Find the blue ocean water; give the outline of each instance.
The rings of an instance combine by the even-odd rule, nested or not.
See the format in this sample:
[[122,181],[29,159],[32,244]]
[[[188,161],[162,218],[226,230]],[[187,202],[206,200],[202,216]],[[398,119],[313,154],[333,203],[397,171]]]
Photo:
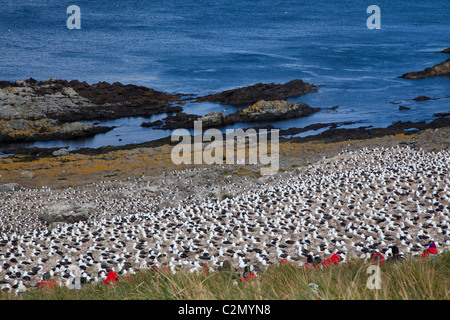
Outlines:
[[[435,112],[450,112],[450,77],[437,77],[420,80],[410,80],[396,78],[406,72],[423,70],[447,59],[449,55],[438,52],[450,46],[450,2],[446,0],[414,1],[370,1],[350,0],[335,2],[322,0],[312,1],[291,0],[287,1],[152,0],[148,1],[87,0],[11,1],[0,1],[0,80],[29,79],[45,80],[53,77],[70,80],[75,79],[92,83],[100,81],[128,83],[147,86],[164,92],[203,95],[258,83],[284,83],[294,79],[300,79],[319,86],[319,91],[290,100],[305,102],[314,107],[326,108],[338,105],[338,109],[332,112],[325,110],[306,118],[292,119],[272,124],[280,128],[301,127],[314,123],[356,121],[356,126],[385,127],[397,121],[431,121]],[[42,142],[31,144],[38,146],[98,147],[104,145],[116,145],[146,141],[170,135],[170,132],[138,127],[140,123],[149,119],[127,118],[106,123],[118,126],[114,131],[88,139],[73,141]],[[184,105],[185,111],[189,113],[205,114],[214,110],[232,112],[233,108],[212,103]],[[381,29],[369,30],[365,24],[369,15],[365,10],[374,3],[381,8]],[[66,8],[75,4],[81,8],[81,29],[68,30]],[[443,99],[419,102],[410,100],[422,95]],[[408,111],[398,111],[399,104],[409,107]]]

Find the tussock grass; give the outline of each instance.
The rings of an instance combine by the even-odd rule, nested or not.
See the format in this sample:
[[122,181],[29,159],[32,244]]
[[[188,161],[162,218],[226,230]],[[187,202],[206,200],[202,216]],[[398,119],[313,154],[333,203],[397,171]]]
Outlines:
[[[446,252],[435,259],[410,258],[395,262],[389,262],[380,267],[381,277],[380,289],[369,289],[366,284],[370,275],[366,272],[371,264],[363,260],[357,259],[339,265],[310,270],[291,264],[283,264],[273,265],[258,273],[256,279],[251,279],[244,283],[239,281],[234,274],[222,272],[192,272],[181,270],[174,274],[156,270],[141,270],[127,279],[122,277],[119,284],[110,287],[103,284],[87,285],[83,290],[71,290],[65,287],[59,287],[43,290],[32,289],[20,296],[1,292],[0,299],[33,300],[192,300],[314,300],[328,300],[449,300],[450,253]],[[311,283],[318,284],[317,293],[309,285]]]

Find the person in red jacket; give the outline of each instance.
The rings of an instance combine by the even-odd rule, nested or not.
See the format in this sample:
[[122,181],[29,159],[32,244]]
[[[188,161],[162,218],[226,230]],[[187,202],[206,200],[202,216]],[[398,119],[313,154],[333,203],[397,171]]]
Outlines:
[[42,280],[38,283],[37,284],[37,289],[40,290],[47,288],[51,288],[57,285],[56,281],[52,280],[50,280],[50,273],[46,272],[47,273],[44,273]]
[[205,263],[202,268],[203,269],[202,274],[202,275],[206,276],[209,272],[210,269],[208,265]]
[[430,256],[433,258],[434,258],[438,255],[438,251],[436,247],[436,244],[432,241],[429,242],[429,247],[423,251],[422,256],[421,255],[422,259],[423,259],[429,256]]
[[339,255],[335,253],[329,258],[325,259],[322,263],[323,266],[333,265],[337,265],[340,261],[340,257]]
[[103,282],[109,286],[111,286],[113,284],[118,284],[119,282],[116,272],[111,270],[110,272],[109,270],[107,277]]
[[372,251],[372,255],[369,260],[370,262],[374,262],[383,266],[385,262],[385,258],[384,257],[380,252],[373,250]]
[[251,271],[249,266],[246,266],[244,270],[244,272],[242,278],[240,276],[240,281],[244,283],[246,283],[248,280],[256,278],[256,277],[255,273]]

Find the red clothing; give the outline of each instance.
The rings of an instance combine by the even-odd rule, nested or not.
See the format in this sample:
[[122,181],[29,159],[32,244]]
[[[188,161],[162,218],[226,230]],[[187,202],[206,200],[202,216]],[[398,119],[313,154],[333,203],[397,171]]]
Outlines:
[[330,258],[326,259],[322,262],[322,265],[331,265],[332,263],[334,264],[338,264],[340,260],[340,256],[337,254],[333,254]]
[[422,258],[425,258],[429,256],[430,255],[438,255],[438,252],[436,246],[434,242],[432,242],[429,244],[429,248],[426,249],[422,254]]
[[246,283],[249,279],[253,279],[257,277],[256,276],[253,272],[244,272],[242,279],[240,276],[239,278],[241,282]]
[[51,288],[57,285],[56,281],[51,281],[41,280],[37,285],[37,289],[39,290],[47,288]]
[[380,265],[384,265],[385,261],[385,259],[383,255],[379,252],[375,252],[370,259],[371,262],[376,262],[380,264]]
[[104,283],[111,287],[111,284],[119,283],[119,279],[118,281],[116,272],[112,271],[110,271],[107,276],[107,277],[104,281]]
[[205,275],[206,276],[209,271],[209,266],[206,264],[204,264],[202,268],[203,268],[202,276],[203,275]]
[[340,261],[340,256],[337,254],[333,254],[331,258],[331,261],[335,263],[339,263]]

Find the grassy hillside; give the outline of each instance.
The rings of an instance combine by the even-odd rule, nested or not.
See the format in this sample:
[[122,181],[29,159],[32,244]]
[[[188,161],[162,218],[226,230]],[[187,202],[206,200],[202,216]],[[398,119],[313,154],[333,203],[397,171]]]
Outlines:
[[[155,300],[232,300],[236,299],[243,300],[302,300],[306,299],[339,300],[343,299],[370,300],[374,299],[391,300],[449,300],[450,253],[446,252],[434,259],[409,258],[402,261],[388,262],[380,268],[380,289],[368,289],[367,284],[371,274],[367,273],[370,263],[357,259],[335,266],[330,266],[312,270],[288,264],[273,265],[257,273],[256,277],[242,283],[233,273],[227,272],[210,271],[198,273],[181,270],[175,273],[151,270],[141,270],[127,279],[121,277],[119,285],[109,286],[102,283],[89,285],[80,290],[71,290],[66,287],[59,287],[42,290],[33,289],[23,294],[15,295],[3,292],[0,297],[6,300],[14,299],[19,300],[136,300],[146,299]],[[317,285],[317,294],[311,287],[312,282]]]

